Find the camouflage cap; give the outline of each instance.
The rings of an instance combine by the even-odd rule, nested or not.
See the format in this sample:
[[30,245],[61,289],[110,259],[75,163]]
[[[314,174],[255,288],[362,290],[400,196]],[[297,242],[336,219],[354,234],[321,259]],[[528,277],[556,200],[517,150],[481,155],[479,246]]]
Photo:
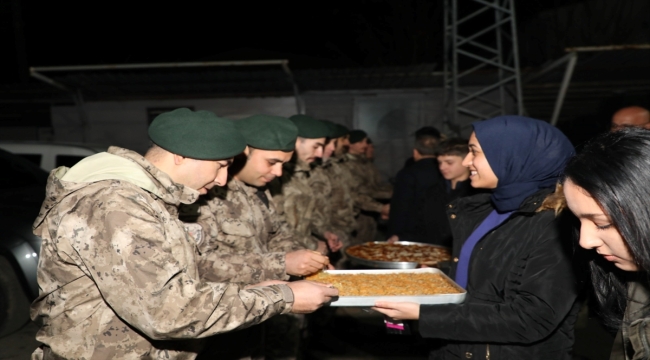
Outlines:
[[356,129],[358,130],[353,130],[349,132],[349,140],[351,144],[353,144],[362,141],[363,139],[368,137],[366,132],[365,131]]
[[298,137],[310,139],[324,138],[328,136],[330,131],[328,126],[322,122],[311,117],[306,115],[295,115],[288,118],[298,127]]
[[294,123],[288,119],[283,117],[267,115],[254,115],[234,122],[236,127],[244,137],[248,145],[254,148],[273,151],[294,151],[296,141],[298,134],[298,129]]
[[201,110],[196,112],[186,108],[180,108],[169,112],[163,113],[157,116],[150,125],[148,131],[149,137],[154,144],[172,153],[191,158],[203,160],[217,160],[230,158],[242,152],[246,145],[244,138],[235,127],[232,120],[217,117],[213,112]]
[[328,137],[332,139],[341,137],[347,135],[348,131],[344,126],[340,125],[328,120],[321,120],[324,124],[328,126],[329,130]]

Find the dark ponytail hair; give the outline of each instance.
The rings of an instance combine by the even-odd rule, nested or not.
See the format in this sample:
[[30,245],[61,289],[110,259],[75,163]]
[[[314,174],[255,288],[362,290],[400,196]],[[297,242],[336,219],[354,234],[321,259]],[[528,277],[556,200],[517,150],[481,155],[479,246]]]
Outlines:
[[[565,170],[565,178],[584,190],[600,205],[628,246],[643,278],[647,278],[650,268],[650,202],[650,130],[635,128],[630,128],[601,135],[587,143],[579,154],[569,161]],[[589,262],[593,286],[596,297],[601,306],[601,315],[608,326],[619,327],[627,301],[625,281],[627,274],[596,254]]]

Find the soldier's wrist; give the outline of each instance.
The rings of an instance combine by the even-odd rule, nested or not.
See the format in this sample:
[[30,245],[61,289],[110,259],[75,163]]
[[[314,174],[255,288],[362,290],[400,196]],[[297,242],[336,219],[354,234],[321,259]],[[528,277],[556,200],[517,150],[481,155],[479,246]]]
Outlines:
[[278,284],[276,285],[272,285],[272,287],[276,289],[282,296],[283,300],[285,303],[285,308],[282,312],[283,314],[288,313],[292,310],[293,305],[295,298],[292,290],[288,285],[284,284]]

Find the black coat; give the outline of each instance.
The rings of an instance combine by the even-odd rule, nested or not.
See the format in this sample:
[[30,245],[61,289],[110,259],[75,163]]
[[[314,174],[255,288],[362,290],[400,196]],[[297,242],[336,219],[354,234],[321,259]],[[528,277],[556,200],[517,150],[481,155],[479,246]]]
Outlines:
[[[470,262],[466,301],[462,304],[454,304],[421,306],[419,329],[423,337],[445,339],[445,345],[431,354],[431,359],[455,359],[460,358],[487,359],[570,359],[574,340],[574,325],[578,308],[579,281],[572,263],[572,232],[570,227],[575,218],[566,210],[557,218],[553,211],[535,212],[550,190],[542,190],[525,200],[519,210],[497,228],[489,232],[474,248]],[[454,262],[459,255],[462,245],[474,230],[493,209],[489,194],[480,194],[458,199],[452,203],[448,212],[454,239]],[[453,263],[450,276],[454,278],[457,265]]]
[[440,181],[441,177],[438,168],[438,164],[436,158],[426,158],[418,161],[411,165],[400,170],[396,177],[390,205],[389,224],[389,231],[390,235],[398,235],[400,240],[411,241],[417,241],[423,235],[424,229],[418,228],[418,215],[423,212],[424,197],[428,189]]
[[443,178],[440,181],[426,191],[423,197],[422,211],[417,215],[418,219],[417,224],[415,228],[419,230],[417,240],[412,241],[428,243],[448,247],[452,247],[452,234],[447,213],[448,205],[454,200],[460,197],[470,196],[482,192],[487,192],[483,189],[476,189],[471,187],[469,179],[457,183],[456,189],[449,189],[448,181]]

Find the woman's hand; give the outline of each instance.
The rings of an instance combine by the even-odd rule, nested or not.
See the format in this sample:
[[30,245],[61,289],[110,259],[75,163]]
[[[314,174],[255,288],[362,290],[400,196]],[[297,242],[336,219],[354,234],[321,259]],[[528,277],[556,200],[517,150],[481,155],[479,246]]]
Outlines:
[[408,302],[394,302],[378,301],[372,309],[376,311],[386,315],[391,318],[397,320],[415,320],[419,319],[420,304]]

